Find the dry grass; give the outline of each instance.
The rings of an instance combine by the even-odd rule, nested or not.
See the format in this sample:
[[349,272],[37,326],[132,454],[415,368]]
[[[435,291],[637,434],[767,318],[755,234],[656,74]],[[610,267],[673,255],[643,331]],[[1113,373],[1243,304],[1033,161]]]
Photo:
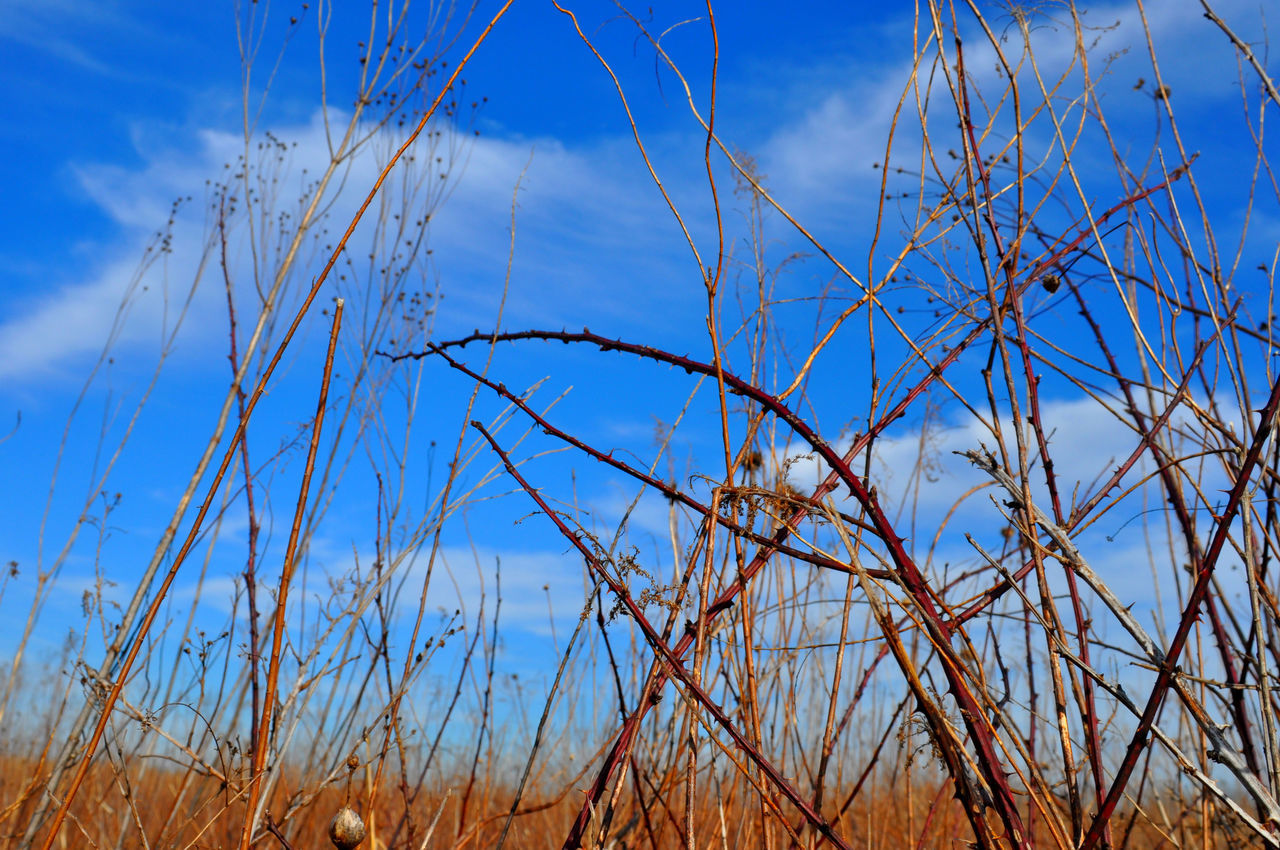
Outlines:
[[[383,788],[371,799],[367,766],[355,771],[350,781],[326,789],[311,799],[314,778],[288,777],[280,782],[266,805],[270,825],[282,838],[264,837],[262,841],[295,848],[329,847],[327,830],[333,813],[346,804],[360,812],[370,832],[369,846],[407,846],[495,847],[515,790],[509,785],[483,789],[481,809],[488,814],[460,820],[460,800],[449,790],[465,784],[466,776],[442,777],[433,789],[423,789],[409,808],[395,789]],[[195,847],[228,847],[239,841],[236,793],[215,778],[190,776],[173,768],[138,769],[129,779],[130,799],[147,803],[125,813],[109,803],[75,817],[71,831],[56,846],[116,846],[137,846],[129,834],[146,834],[150,846]],[[915,784],[882,782],[883,788],[860,794],[835,823],[850,845],[867,848],[936,847],[960,845],[973,836],[962,809],[949,793],[949,783],[921,778]],[[698,846],[751,847],[758,838],[752,799],[733,796],[708,802],[695,813]],[[579,807],[570,797],[530,802],[518,810],[507,840],[513,848],[558,848]],[[629,806],[619,810],[609,843],[613,847],[668,847],[682,844],[682,822],[672,814],[658,812],[646,823],[640,810]],[[1133,818],[1134,828],[1125,845],[1134,848],[1169,847],[1171,834],[1185,847],[1202,844],[1202,813],[1194,808],[1169,812],[1169,819],[1160,827],[1124,811],[1121,820]],[[92,771],[82,791],[89,799],[106,800],[119,797],[118,774],[106,767]],[[0,788],[7,800],[18,800],[26,788],[18,779],[31,774],[34,765],[7,758]],[[1231,830],[1224,825],[1210,837],[1231,844]],[[18,822],[32,811],[30,800],[13,815]],[[1034,845],[1050,840],[1050,834],[1041,828]],[[292,803],[302,797],[310,798],[305,807],[294,809]],[[1247,836],[1237,835],[1234,841],[1247,846]]]
[[[85,597],[85,627],[59,660],[15,657],[0,709],[0,847],[318,847],[343,803],[363,814],[373,847],[1280,847],[1280,610],[1275,573],[1280,477],[1270,284],[1255,284],[1249,216],[1274,216],[1280,206],[1259,118],[1280,106],[1262,66],[1241,53],[1242,113],[1221,119],[1250,159],[1227,206],[1203,196],[1224,186],[1222,163],[1201,163],[1183,133],[1150,26],[1138,15],[1155,82],[1139,84],[1155,125],[1140,156],[1118,133],[1095,35],[1073,8],[1011,9],[997,29],[974,7],[921,2],[910,52],[865,213],[876,233],[863,256],[841,257],[775,199],[754,161],[719,136],[716,78],[689,80],[644,19],[621,17],[686,93],[705,168],[695,187],[714,203],[694,215],[661,178],[629,109],[619,114],[685,238],[705,321],[700,355],[586,331],[494,328],[450,341],[435,335],[425,233],[464,151],[463,70],[489,30],[432,17],[427,39],[397,14],[373,14],[352,115],[334,115],[332,159],[285,220],[280,198],[258,192],[286,154],[245,126],[245,154],[209,198],[211,252],[224,289],[232,380],[202,455],[131,601],[111,610],[102,583]],[[528,686],[499,663],[507,639],[501,566],[465,610],[435,614],[426,599],[444,572],[441,542],[465,536],[469,512],[501,487],[522,527],[539,524],[583,565],[577,629],[556,635],[547,678]],[[554,378],[659,423],[647,456],[601,444],[539,387],[509,388],[495,351],[546,352],[549,343],[591,353],[594,369]],[[226,517],[243,512],[245,563],[221,634],[163,611],[176,575],[205,569]],[[336,492],[372,493],[365,561],[298,598]],[[266,449],[248,426],[279,368],[306,375],[318,400],[299,433]],[[62,554],[41,564],[23,652],[78,533],[106,526],[108,467],[88,493]],[[578,504],[572,471],[586,463],[628,482],[635,502],[608,528]],[[587,24],[560,10],[628,104],[634,95]],[[247,269],[232,259],[245,222],[278,221]],[[424,493],[423,441],[447,419],[457,426]],[[373,187],[345,186],[344,168],[373,154],[383,167]],[[628,518],[637,505],[669,520],[666,540],[635,532]],[[1071,431],[1109,430],[1117,455],[1099,461]],[[329,220],[333,194],[360,190],[368,200],[350,220]],[[803,262],[833,283],[798,295],[786,274]],[[325,328],[327,356],[298,354],[295,330]],[[691,433],[714,444],[679,469],[674,445]],[[364,215],[378,250],[358,258],[351,235]],[[1123,570],[1102,531],[1130,527]],[[264,19],[242,10],[247,44],[268,36]],[[1132,560],[1159,593],[1135,596]],[[50,698],[31,699],[30,681],[58,682]],[[647,375],[621,398],[618,375]],[[712,7],[698,25],[717,33]]]

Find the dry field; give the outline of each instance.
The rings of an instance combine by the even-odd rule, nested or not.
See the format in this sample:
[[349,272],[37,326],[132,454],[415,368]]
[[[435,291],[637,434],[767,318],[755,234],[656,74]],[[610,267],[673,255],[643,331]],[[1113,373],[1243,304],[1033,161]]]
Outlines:
[[[32,500],[51,494],[37,562],[14,563],[0,590],[14,654],[0,666],[0,848],[325,848],[331,818],[350,805],[374,848],[1280,847],[1280,575],[1280,453],[1273,314],[1280,190],[1268,154],[1280,99],[1259,30],[1238,31],[1206,3],[1181,11],[1124,3],[1095,14],[1058,2],[1035,8],[919,0],[885,42],[898,52],[892,97],[862,105],[877,153],[856,166],[875,191],[846,202],[849,231],[779,191],[721,114],[719,17],[732,11],[692,3],[678,41],[650,11],[546,6],[609,92],[611,115],[678,251],[698,316],[689,333],[513,325],[523,218],[538,192],[508,185],[510,251],[494,265],[495,316],[473,333],[448,333],[452,278],[428,272],[459,247],[429,236],[484,160],[483,95],[466,84],[512,4],[427,8],[399,0],[373,4],[366,35],[326,31],[327,4],[297,10],[296,35],[252,4],[238,5],[245,85],[243,149],[200,199],[200,273],[168,289],[174,317],[145,389],[81,445],[89,402],[108,385],[113,336],[73,408],[51,480],[31,484]],[[160,521],[129,531],[129,584],[119,579],[116,478],[155,461],[135,448],[134,423],[166,422],[172,347],[185,321],[219,327],[218,386]],[[318,74],[328,147],[300,181],[296,147],[256,125],[280,51],[323,57],[359,41],[358,72]],[[1235,108],[1207,115],[1179,101],[1186,70],[1229,82]],[[684,115],[683,171],[643,119],[657,102]],[[138,286],[172,261],[177,211],[139,264]],[[596,413],[639,421],[640,437],[610,437]],[[608,476],[619,504],[595,505],[587,475]],[[66,564],[92,564],[96,581],[63,587]],[[78,622],[56,619],[66,592],[83,599]],[[1162,52],[1172,19],[1195,36]],[[542,575],[534,551],[572,570]],[[95,477],[70,472],[89,446]]]

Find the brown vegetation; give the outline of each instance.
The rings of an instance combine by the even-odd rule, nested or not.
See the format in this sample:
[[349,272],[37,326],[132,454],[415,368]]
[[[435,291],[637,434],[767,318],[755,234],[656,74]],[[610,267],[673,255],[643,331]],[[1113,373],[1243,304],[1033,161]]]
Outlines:
[[[1271,258],[1258,285],[1247,214],[1275,216],[1279,203],[1261,120],[1280,105],[1272,80],[1226,23],[1210,16],[1203,38],[1230,38],[1240,52],[1241,114],[1219,117],[1253,154],[1233,168],[1196,160],[1145,16],[1137,16],[1155,80],[1139,87],[1159,131],[1139,154],[1113,133],[1104,57],[1092,53],[1096,33],[1073,7],[1007,10],[998,26],[973,6],[920,2],[911,54],[865,210],[875,234],[863,256],[840,257],[777,200],[753,160],[718,135],[716,79],[690,81],[645,19],[621,15],[685,91],[700,143],[707,211],[688,213],[651,164],[642,129],[629,123],[638,149],[686,238],[706,321],[702,355],[587,330],[494,328],[447,341],[433,335],[424,232],[453,179],[466,123],[463,70],[490,30],[456,21],[415,39],[397,14],[374,10],[352,113],[331,130],[331,159],[285,222],[279,197],[258,191],[286,154],[246,120],[243,157],[210,195],[210,255],[224,289],[232,379],[204,451],[131,601],[111,611],[100,586],[85,596],[86,627],[61,660],[15,657],[0,706],[0,847],[320,847],[343,804],[361,813],[371,847],[1280,847],[1280,607],[1277,596],[1280,383],[1272,370]],[[445,544],[498,485],[524,527],[543,523],[584,567],[576,630],[554,636],[556,674],[532,688],[497,665],[505,633],[501,568],[468,610],[434,616],[427,599]],[[588,350],[601,370],[652,369],[651,380],[688,396],[674,418],[649,386],[610,401],[661,420],[650,457],[617,450],[528,388],[509,386],[493,358],[502,350],[546,351]],[[297,592],[332,500],[367,461],[374,561],[330,577],[328,597]],[[243,511],[245,564],[221,635],[165,611],[178,572],[199,572],[231,513]],[[299,365],[320,397],[304,428],[266,453],[248,428],[281,363]],[[634,500],[617,528],[602,528],[578,504],[573,480],[534,462],[565,448],[553,464],[601,466],[632,484]],[[1121,454],[1090,466],[1050,407],[1068,396],[1123,435]],[[441,418],[457,415],[443,482],[415,500],[424,418]],[[349,222],[325,218],[344,168],[375,152],[383,169]],[[1159,601],[1139,600],[1096,529],[1136,523],[1142,576]],[[627,517],[645,498],[668,513],[670,536],[655,546],[630,535]],[[245,218],[274,223],[247,272],[229,257]],[[264,544],[266,487],[291,488],[289,531]],[[944,444],[974,483],[933,509]],[[780,276],[803,262],[832,277],[827,289],[783,298]],[[714,435],[715,451],[678,471],[671,444],[690,430]],[[1206,193],[1200,172],[1237,175],[1230,225]],[[565,21],[628,98],[592,28],[565,10]],[[389,253],[354,259],[348,243],[363,215]],[[108,466],[67,538],[97,526]],[[24,649],[62,561],[42,564]],[[294,331],[322,313],[328,336],[302,358]],[[699,9],[709,60],[720,60],[714,9]],[[465,379],[463,396],[418,401],[447,385],[440,375]],[[266,24],[244,11],[245,43],[262,44]],[[791,310],[804,310],[812,341],[796,344]],[[35,675],[59,682],[36,700],[25,686]],[[948,437],[944,407],[971,424]]]

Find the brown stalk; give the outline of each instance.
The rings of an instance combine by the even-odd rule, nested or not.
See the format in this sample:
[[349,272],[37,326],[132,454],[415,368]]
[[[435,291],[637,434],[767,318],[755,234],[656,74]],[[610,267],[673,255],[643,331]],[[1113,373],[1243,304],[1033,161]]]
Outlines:
[[262,714],[257,727],[262,732],[253,750],[245,817],[240,840],[241,850],[249,850],[261,792],[261,777],[264,771],[274,735],[274,719],[278,716],[276,702],[281,661],[284,649],[284,636],[288,594],[295,570],[302,519],[308,503],[310,484],[320,440],[344,304],[341,298],[335,304],[316,413],[313,419],[308,451],[276,595],[276,605],[273,620],[272,643],[262,705]]
[[280,343],[256,385],[234,434],[182,546],[176,555],[141,623],[137,636],[120,666],[115,680],[103,703],[98,721],[78,761],[76,770],[50,825],[40,850],[50,850],[80,786],[84,781],[111,714],[167,593],[194,543],[212,503],[212,498],[231,463],[236,447],[263,392],[303,320],[364,214],[375,198],[387,176],[422,131],[467,63],[497,22],[510,7],[512,0],[507,0],[480,34],[470,50],[456,66],[448,82],[424,113],[418,124],[385,165],[338,242],[326,265],[313,283]]
[[[641,628],[647,641],[664,665],[669,675],[679,680],[691,695],[733,739],[735,743],[769,779],[805,816],[807,821],[836,846],[847,850],[848,846],[777,770],[746,739],[719,706],[715,704],[695,680],[692,672],[685,667],[679,653],[669,648],[650,623],[625,586],[608,572],[589,548],[584,545],[580,537],[565,525],[559,514],[544,501],[535,488],[531,487],[483,425],[477,421],[472,424],[488,441],[510,474],[569,542],[579,551],[595,575],[606,584],[627,610],[632,620]],[[681,646],[692,643],[693,629],[691,624],[686,630]]]

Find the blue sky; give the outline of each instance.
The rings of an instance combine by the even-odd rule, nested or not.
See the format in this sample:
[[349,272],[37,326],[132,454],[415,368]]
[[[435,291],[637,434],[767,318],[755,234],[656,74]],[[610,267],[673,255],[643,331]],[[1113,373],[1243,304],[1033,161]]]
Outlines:
[[[4,95],[11,111],[32,117],[4,128],[4,184],[16,202],[6,227],[5,403],[23,422],[7,447],[31,466],[20,477],[34,488],[14,497],[13,556],[24,568],[37,560],[32,539],[18,531],[38,524],[63,422],[110,330],[110,318],[138,264],[144,245],[166,220],[172,200],[185,196],[168,269],[152,267],[147,280],[180,278],[198,251],[201,194],[237,151],[241,105],[235,23],[231,9],[209,4],[180,5],[157,13],[146,5],[17,4],[7,7]],[[507,209],[522,168],[518,249],[506,326],[572,327],[587,324],[621,335],[644,334],[679,348],[697,340],[702,298],[688,282],[687,251],[660,200],[646,182],[609,81],[559,13],[538,4],[516,4],[466,73],[470,91],[488,99],[475,122],[482,135],[466,152],[465,177],[437,220],[441,284],[447,304],[437,321],[453,331],[492,324],[507,247]],[[742,7],[722,15],[721,121],[741,124],[743,145],[777,139],[777,117],[802,122],[807,106],[797,95],[816,77],[827,82],[883,59],[850,50],[855,37],[886,22],[837,16],[816,7],[771,31],[776,54],[744,49],[759,38],[762,10]],[[174,423],[204,405],[225,361],[204,356],[224,332],[191,321],[113,480],[131,520],[114,542],[144,552],[165,510],[196,445],[175,439]],[[685,184],[700,166],[700,150],[676,81],[639,48],[629,26],[616,20],[599,30],[605,46],[621,53],[618,71],[639,90],[633,106],[656,158]],[[84,483],[75,477],[95,448],[100,412],[142,393],[163,321],[154,298],[139,297],[109,377],[91,391],[73,434],[51,521],[81,502]],[[315,137],[318,119],[314,44],[285,54],[260,124],[291,143]],[[596,411],[594,428],[647,433],[652,425],[642,413]],[[707,33],[695,20],[664,41],[676,56],[701,54]],[[705,192],[676,184],[681,202],[706,208]],[[707,62],[692,64],[694,83],[707,80]],[[276,5],[267,14],[282,30],[286,10]],[[665,24],[681,19],[670,9],[654,13]],[[138,492],[154,506],[131,508]],[[815,43],[813,21],[827,21]],[[596,274],[604,264],[610,269],[607,283]],[[130,354],[149,364],[131,369]],[[297,396],[311,394],[302,379]]]
[[[0,431],[22,422],[1,448],[9,484],[0,495],[0,557],[22,570],[3,592],[6,610],[27,611],[39,569],[52,567],[104,457],[97,434],[119,438],[151,378],[157,351],[204,250],[210,188],[243,146],[235,18],[230,4],[20,2],[0,9],[0,97],[9,120],[0,125],[0,180],[6,199],[0,255]],[[488,99],[448,135],[456,157],[447,195],[434,212],[424,286],[443,295],[433,321],[438,338],[493,328],[503,290],[515,193],[515,245],[502,323],[505,329],[582,327],[708,359],[703,294],[687,246],[639,160],[610,79],[550,4],[518,2],[466,70],[467,99]],[[718,11],[721,56],[717,126],[728,143],[755,156],[771,192],[865,281],[885,136],[909,69],[911,9],[885,5],[734,3]],[[221,281],[209,274],[192,297],[190,313],[106,488],[124,495],[101,537],[90,527],[78,539],[37,626],[35,644],[51,650],[79,620],[81,596],[101,564],[121,601],[165,524],[225,391],[228,375]],[[476,607],[480,572],[503,559],[507,628],[537,640],[509,648],[511,665],[546,669],[547,584],[560,638],[576,621],[583,590],[580,566],[509,481],[493,475],[494,458],[480,451],[462,480],[482,485],[472,506],[448,524],[443,543],[454,581],[437,583],[433,603]],[[541,343],[526,343],[497,353],[490,373],[515,389],[541,383],[535,407],[557,402],[554,414],[596,445],[650,463],[655,422],[673,422],[694,384],[668,369]],[[1250,149],[1248,137],[1214,116],[1239,113],[1237,73],[1226,40],[1187,5],[1160,4],[1148,12],[1164,55],[1197,57],[1162,65],[1224,243],[1235,248],[1245,186],[1226,179]],[[715,251],[700,132],[676,80],[608,3],[574,7],[627,88],[644,141],[702,251]],[[302,17],[257,126],[292,147],[281,181],[299,187],[323,146],[313,29],[300,5],[269,4],[264,55],[274,55],[294,14]],[[280,554],[302,459],[294,439],[311,414],[327,320],[316,315],[254,422],[255,453],[263,460],[283,445],[287,462],[267,473],[273,529],[266,558]],[[1118,142],[1146,155],[1158,117],[1146,55],[1135,16],[1128,6],[1096,5],[1087,14],[1098,26],[1096,55],[1111,62],[1106,97]],[[411,437],[407,497],[426,504],[435,495],[463,417],[471,384],[434,363],[421,374],[422,414]],[[793,263],[777,280],[777,331],[800,348],[857,292],[826,261],[811,256]],[[589,512],[588,526],[610,535],[637,487],[584,458],[562,453],[533,458],[526,469],[538,485]],[[865,340],[849,329],[819,363],[803,414],[833,440],[866,413]],[[323,593],[322,573],[370,561],[375,490],[368,474],[350,474],[313,545],[308,593]],[[1049,377],[1048,416],[1061,422],[1060,450],[1082,460],[1084,483],[1130,446],[1123,428],[1096,418],[1077,391]],[[947,469],[921,502],[919,542],[976,477],[948,455],[982,439],[963,409],[940,398],[936,439]],[[174,587],[175,610],[191,598],[204,554],[210,622],[218,620],[243,559],[244,511],[229,510],[217,546],[192,561]],[[687,21],[662,42],[685,68],[702,106],[709,77],[708,32],[696,4],[653,4],[653,32]],[[672,448],[677,477],[716,469],[715,400],[708,385],[695,399]],[[149,239],[164,226],[174,199],[190,197],[174,217],[172,250],[141,277],[111,357],[74,408]],[[331,25],[330,102],[338,115],[349,106],[360,22],[346,6]],[[666,503],[646,497],[633,514],[629,541],[656,559],[668,555]],[[1099,210],[1121,198],[1107,151],[1092,137],[1076,153],[1077,168],[1100,175],[1084,191]],[[1245,241],[1242,286],[1255,263],[1272,264],[1280,226],[1274,203],[1255,212]],[[916,416],[881,446],[886,488],[914,459]],[[372,180],[376,156],[357,158],[331,215],[339,225]],[[812,249],[775,214],[769,220],[768,264]],[[743,252],[743,205],[734,201],[729,170],[716,161],[730,239]],[[1034,32],[1048,76],[1069,52],[1067,34],[1045,23]],[[931,309],[904,287],[896,296],[913,333],[932,325]],[[1045,314],[1045,332],[1067,338],[1080,329],[1068,304]],[[966,35],[975,75],[990,80],[994,62],[975,30]],[[65,425],[74,410],[42,545],[38,533]],[[1126,564],[1146,545],[1138,534],[1102,550],[1110,563]],[[1256,32],[1257,12],[1246,3],[1224,3],[1221,10],[1247,31]],[[906,119],[898,130],[903,162],[918,148],[919,124]],[[874,260],[880,267],[900,244],[893,213]],[[1243,294],[1260,316],[1266,312],[1266,274]],[[495,7],[483,4],[458,41],[468,45]],[[483,392],[474,415],[488,422],[503,406]],[[527,458],[557,446],[535,434],[518,451]],[[970,390],[977,385],[981,356],[956,373]],[[1150,577],[1142,571],[1120,584],[1149,597]],[[298,274],[315,275],[325,258],[315,247]],[[906,349],[882,330],[884,362]],[[13,619],[0,633],[5,652],[21,634]],[[1167,136],[1158,137],[1171,169],[1179,161]],[[1044,220],[1065,230],[1074,217],[1064,211]],[[502,434],[509,446],[524,427],[517,418]],[[813,474],[802,459],[792,468],[796,482]],[[1097,532],[1117,534],[1126,512]]]

